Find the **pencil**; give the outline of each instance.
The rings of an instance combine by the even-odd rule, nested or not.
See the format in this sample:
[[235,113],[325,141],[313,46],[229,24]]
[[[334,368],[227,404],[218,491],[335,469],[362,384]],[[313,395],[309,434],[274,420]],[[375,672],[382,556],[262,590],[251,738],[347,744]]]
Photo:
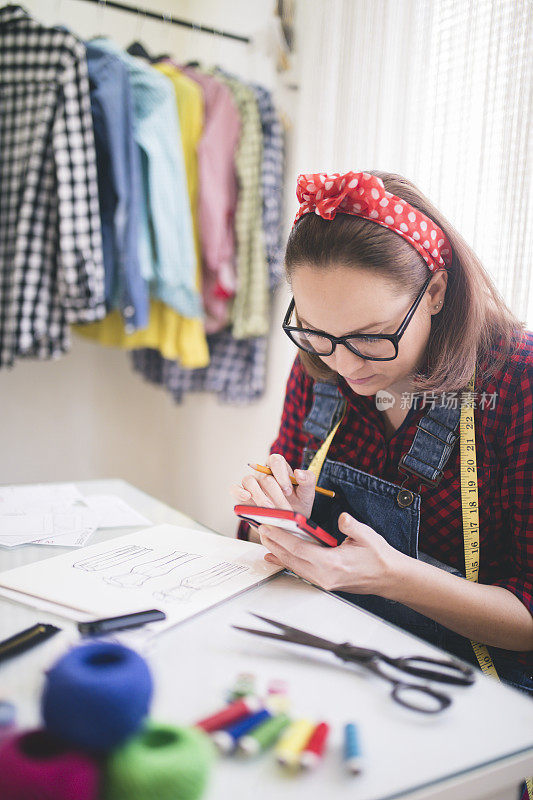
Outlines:
[[[274,475],[271,469],[263,465],[252,463],[248,463],[248,466],[257,471],[262,473],[266,475]],[[324,489],[320,487],[315,487],[315,492],[331,498],[335,498],[335,492],[330,490]],[[293,476],[289,476],[291,483],[295,486],[299,485],[297,481]]]

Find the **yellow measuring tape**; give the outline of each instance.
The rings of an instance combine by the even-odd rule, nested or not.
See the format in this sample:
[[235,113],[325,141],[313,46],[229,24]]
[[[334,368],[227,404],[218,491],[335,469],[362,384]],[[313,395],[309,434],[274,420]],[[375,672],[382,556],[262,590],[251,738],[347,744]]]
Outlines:
[[[474,391],[475,371],[469,383],[467,392],[463,393],[460,418],[460,464],[461,494],[465,563],[465,573],[467,580],[478,582],[480,548],[479,543],[479,513],[477,467],[474,419]],[[487,648],[482,644],[471,641],[473,649],[482,671],[498,679],[500,679]]]
[[345,406],[341,417],[332,429],[316,453],[308,467],[315,475],[317,480],[319,479],[329,448],[338,428],[344,417],[346,406]]

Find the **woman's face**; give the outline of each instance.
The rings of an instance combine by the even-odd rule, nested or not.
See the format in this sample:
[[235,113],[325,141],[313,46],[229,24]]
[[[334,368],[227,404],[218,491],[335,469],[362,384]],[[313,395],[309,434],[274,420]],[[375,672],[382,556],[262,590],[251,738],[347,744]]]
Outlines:
[[[359,333],[396,333],[414,299],[407,294],[399,295],[385,279],[368,271],[340,266],[324,270],[300,265],[293,272],[291,281],[299,325],[337,336]],[[342,345],[337,345],[331,356],[320,356],[323,363],[343,377],[355,394],[371,396],[381,389],[406,390],[411,374],[422,365],[431,327],[431,313],[435,313],[434,307],[439,300],[443,300],[447,276],[440,270],[434,277],[399,343],[398,357],[391,361],[370,361],[361,358]]]

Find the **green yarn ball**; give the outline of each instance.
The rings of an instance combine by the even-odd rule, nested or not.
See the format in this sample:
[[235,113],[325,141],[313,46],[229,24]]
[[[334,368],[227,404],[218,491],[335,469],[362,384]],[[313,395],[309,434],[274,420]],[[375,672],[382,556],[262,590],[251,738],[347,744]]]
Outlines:
[[215,749],[209,737],[199,729],[187,727],[176,727],[149,721],[143,730],[109,755],[105,771],[105,789],[104,796],[106,800],[196,800],[201,797],[206,787],[215,754]]

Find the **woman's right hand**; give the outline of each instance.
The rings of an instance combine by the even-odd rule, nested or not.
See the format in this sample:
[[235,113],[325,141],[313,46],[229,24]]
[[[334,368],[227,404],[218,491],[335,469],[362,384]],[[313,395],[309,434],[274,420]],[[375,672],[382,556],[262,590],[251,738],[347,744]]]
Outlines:
[[[231,486],[231,493],[240,503],[251,505],[289,510],[300,513],[306,517],[310,516],[314,501],[316,480],[314,473],[309,470],[298,470],[294,471],[282,455],[278,454],[271,454],[266,461],[266,465],[271,469],[273,475],[265,475],[257,472],[249,473],[243,478],[241,486]],[[289,479],[292,474],[298,482],[299,486],[294,486]]]

